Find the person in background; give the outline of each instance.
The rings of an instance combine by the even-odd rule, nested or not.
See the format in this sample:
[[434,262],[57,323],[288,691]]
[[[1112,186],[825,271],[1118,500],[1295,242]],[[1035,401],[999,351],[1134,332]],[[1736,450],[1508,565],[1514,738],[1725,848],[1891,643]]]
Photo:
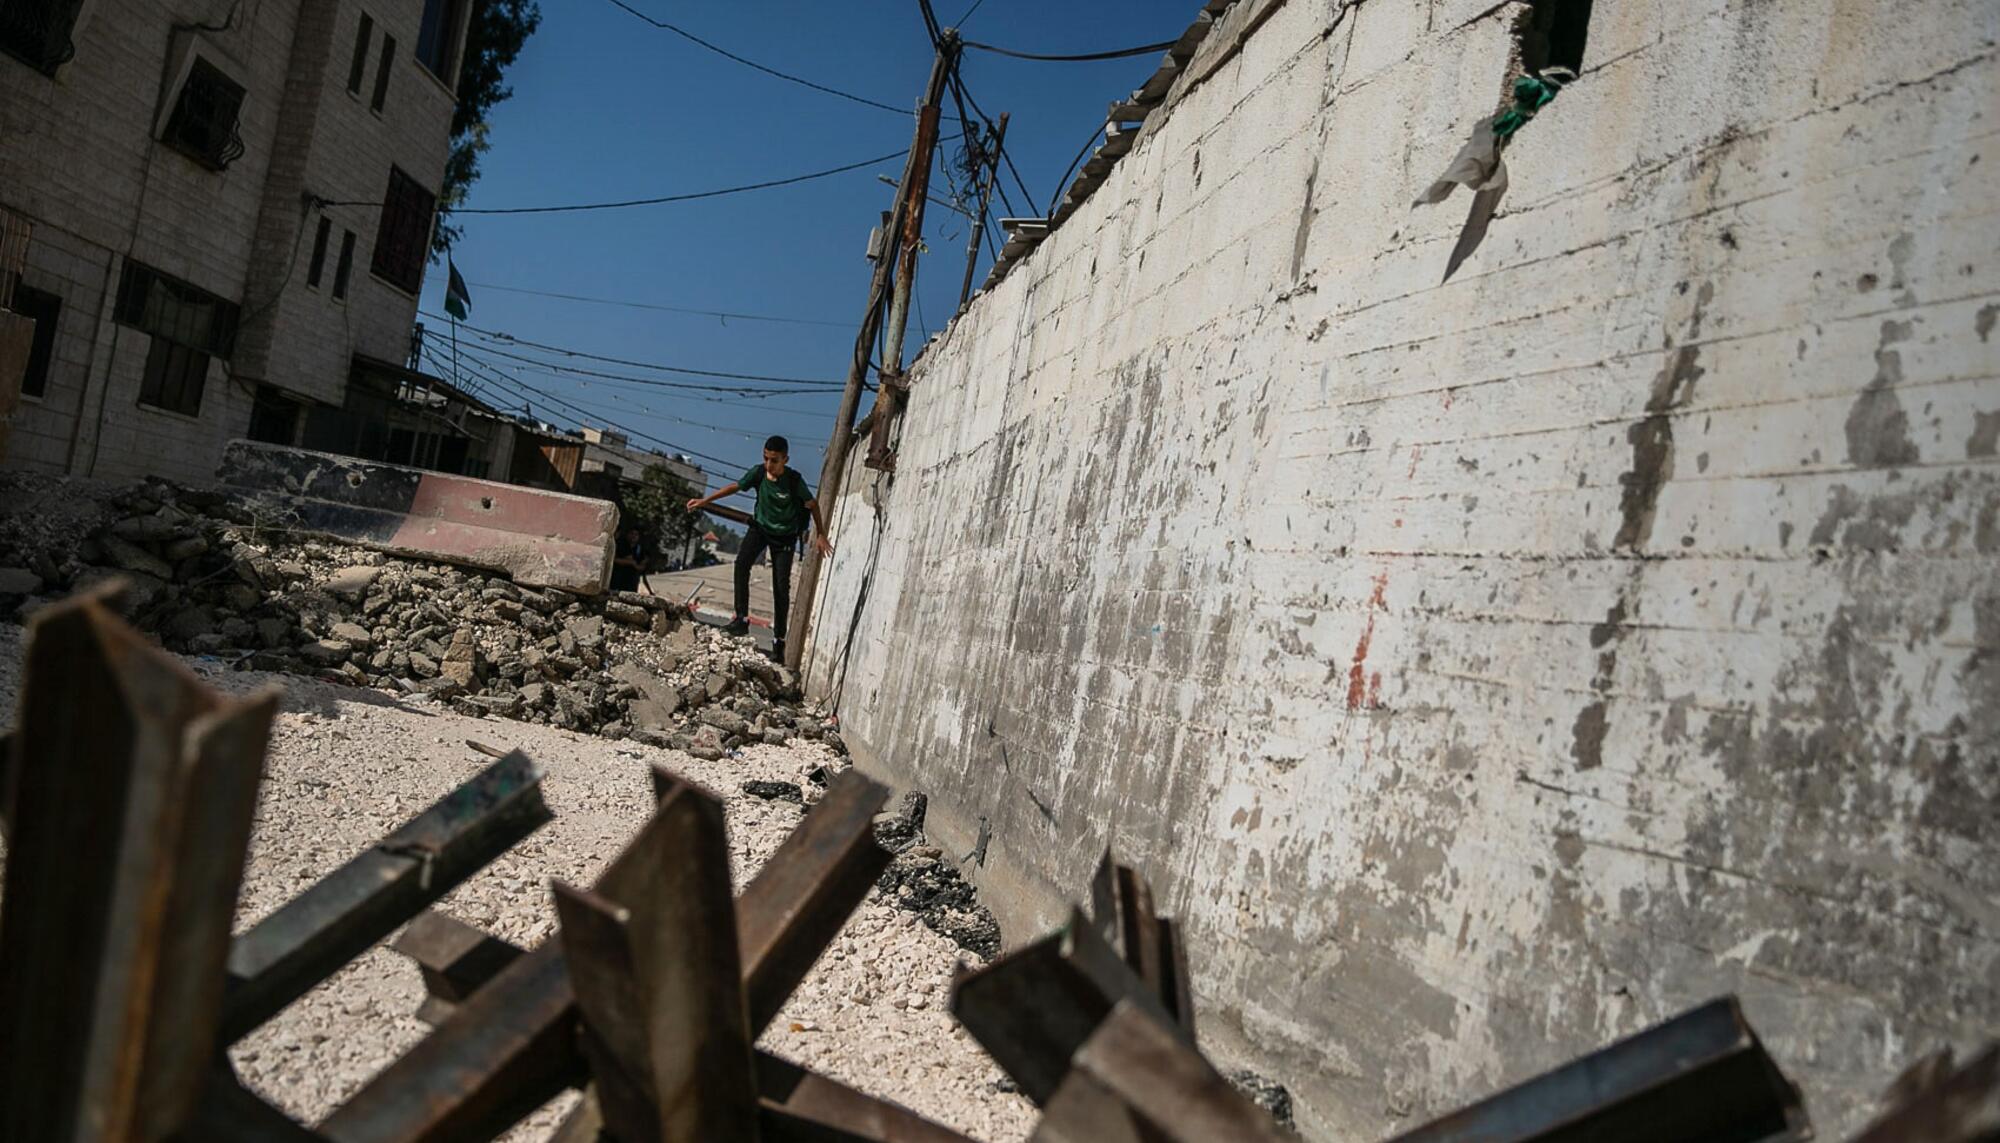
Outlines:
[[817,500],[801,474],[788,467],[789,443],[783,436],[772,436],[765,442],[762,465],[748,470],[741,479],[686,504],[689,511],[697,511],[740,490],[755,493],[755,509],[736,557],[734,613],[725,633],[740,635],[748,633],[749,589],[751,570],[767,548],[770,552],[773,578],[773,659],[782,659],[790,599],[790,583],[794,552],[809,520],[813,524],[812,545],[823,557],[833,552]]
[[609,588],[615,591],[639,591],[645,556],[641,534],[637,527],[628,526],[621,533],[616,547]]

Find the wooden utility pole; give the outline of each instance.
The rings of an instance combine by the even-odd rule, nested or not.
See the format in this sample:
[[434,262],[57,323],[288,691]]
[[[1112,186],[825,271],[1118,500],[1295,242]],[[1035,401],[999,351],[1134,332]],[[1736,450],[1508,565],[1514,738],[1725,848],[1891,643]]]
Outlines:
[[986,184],[982,190],[980,202],[968,247],[966,268],[962,284],[960,304],[961,309],[967,304],[971,295],[979,250],[984,234],[984,227],[995,185],[998,181],[1002,150],[1010,114],[1003,112],[999,117],[992,143],[993,155]]
[[[892,266],[896,267],[895,289],[904,302],[902,317],[906,324],[908,300],[907,284],[914,274],[915,252],[920,239],[929,172],[937,138],[943,92],[958,50],[957,34],[948,31],[938,50],[918,118],[916,134],[897,191],[895,204],[875,263],[867,309],[857,338],[843,397],[825,456],[817,495],[825,519],[831,523],[844,476],[859,400],[882,325]],[[815,549],[806,551],[787,635],[785,664],[798,670],[810,631],[822,558]],[[887,377],[900,366],[903,325],[894,323],[889,352],[893,367],[884,361],[884,383],[877,400],[887,399],[890,389]],[[902,266],[904,252],[909,266]]]

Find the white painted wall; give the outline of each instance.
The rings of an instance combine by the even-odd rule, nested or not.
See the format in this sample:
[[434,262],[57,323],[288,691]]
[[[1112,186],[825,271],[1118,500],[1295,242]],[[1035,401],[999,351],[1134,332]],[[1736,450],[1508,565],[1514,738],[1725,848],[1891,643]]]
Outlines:
[[1512,144],[1513,185],[1479,252],[1439,284],[1470,200],[1412,209],[1508,79],[1513,12],[1479,0],[1288,0],[1213,78],[1185,95],[1074,218],[928,348],[917,367],[894,480],[857,468],[842,500],[809,665],[865,759],[931,793],[933,827],[963,853],[991,825],[982,883],[1017,941],[1056,919],[1108,843],[1143,869],[1190,926],[1208,1035],[1291,1083],[1313,1138],[1378,1138],[1722,993],[1736,992],[1826,1130],[1851,1128],[1911,1057],[2000,1027],[2000,468],[1998,173],[1994,121],[2000,3],[1962,0],[1896,6],[1838,0],[1599,0],[1583,77]]

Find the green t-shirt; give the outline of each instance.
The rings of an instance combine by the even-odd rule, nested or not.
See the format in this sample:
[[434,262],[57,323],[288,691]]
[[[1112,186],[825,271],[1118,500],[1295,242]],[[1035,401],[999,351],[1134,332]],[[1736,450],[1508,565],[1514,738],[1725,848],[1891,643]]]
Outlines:
[[769,537],[794,537],[804,530],[810,517],[805,503],[814,498],[802,475],[789,467],[775,480],[769,479],[763,466],[759,465],[746,472],[737,484],[742,490],[755,492],[756,502],[753,518],[755,525]]

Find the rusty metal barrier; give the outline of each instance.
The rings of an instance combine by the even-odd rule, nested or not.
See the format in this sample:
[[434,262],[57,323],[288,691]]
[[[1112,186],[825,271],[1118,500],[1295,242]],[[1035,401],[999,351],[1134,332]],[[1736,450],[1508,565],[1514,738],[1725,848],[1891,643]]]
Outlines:
[[[722,804],[665,770],[654,770],[655,812],[592,887],[553,885],[560,937],[525,950],[426,908],[550,818],[534,762],[511,752],[237,938],[229,936],[278,693],[222,697],[114,617],[108,588],[46,609],[32,622],[17,732],[0,743],[0,817],[8,842],[0,937],[0,1137],[8,1140],[395,1143],[493,1139],[568,1088],[584,1092],[557,1140],[972,1143],[962,1134],[753,1047],[889,861],[872,830],[888,791],[853,771],[841,775],[740,896],[732,896]],[[1218,1072],[1199,1050],[1184,933],[1158,911],[1145,879],[1107,853],[1091,886],[1092,912],[953,981],[951,1010],[1041,1110],[1038,1143],[1278,1143],[1290,1136]],[[1811,1137],[1801,1102],[1730,997],[1707,1004],[1399,1137],[1399,1143],[1783,1142]],[[400,927],[394,946],[422,968],[430,1033],[316,1126],[299,1125],[238,1081],[224,1050]],[[1934,1057],[1900,1080],[1883,1114],[1854,1143],[2000,1141],[2000,1047],[1960,1067]]]

